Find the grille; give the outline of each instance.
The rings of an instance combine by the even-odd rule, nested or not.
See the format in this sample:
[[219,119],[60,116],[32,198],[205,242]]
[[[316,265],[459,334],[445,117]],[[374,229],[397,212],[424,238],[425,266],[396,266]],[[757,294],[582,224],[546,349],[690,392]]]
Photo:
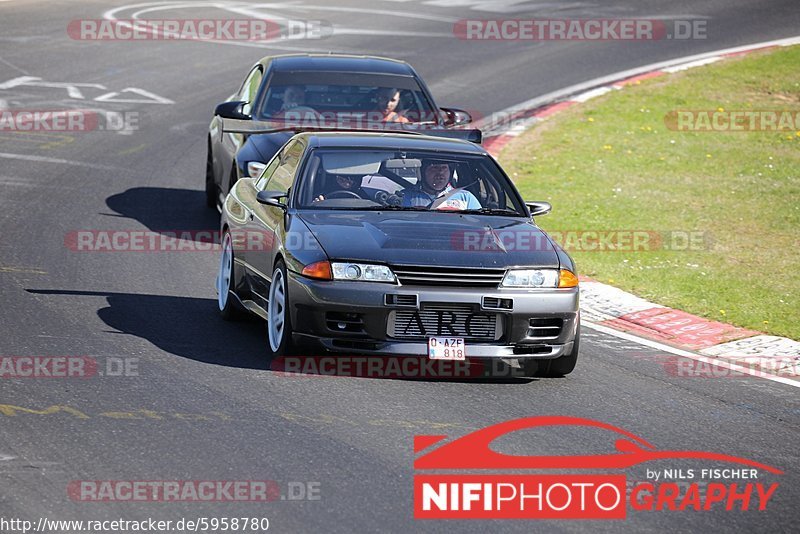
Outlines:
[[543,319],[530,319],[528,333],[528,337],[539,338],[555,338],[559,336],[561,332],[563,324],[563,320],[559,318],[545,318]]
[[391,266],[401,285],[434,286],[495,288],[502,282],[505,274],[505,269],[494,269],[451,267],[425,266]]
[[395,310],[390,313],[388,324],[388,336],[395,338],[425,338],[431,336],[453,336],[479,340],[498,340],[502,333],[502,320],[498,315],[481,312],[470,306],[463,306],[448,304],[427,304],[420,310]]

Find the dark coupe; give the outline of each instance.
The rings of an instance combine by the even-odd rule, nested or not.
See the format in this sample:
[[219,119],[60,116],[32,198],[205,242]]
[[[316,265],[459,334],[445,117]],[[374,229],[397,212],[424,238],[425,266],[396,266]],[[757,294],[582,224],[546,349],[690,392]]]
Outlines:
[[272,133],[251,135],[222,128],[224,120],[268,124],[271,130],[286,125],[296,125],[298,131],[317,127],[330,129],[345,125],[361,125],[371,122],[416,125],[439,130],[469,123],[471,116],[462,110],[437,107],[426,85],[410,65],[402,61],[376,57],[327,54],[297,54],[265,57],[251,68],[237,92],[216,108],[208,133],[205,189],[208,207],[219,206],[234,183],[241,177],[257,177],[271,158],[296,131],[290,129]]
[[561,376],[574,370],[579,343],[578,281],[573,260],[536,225],[532,217],[550,211],[548,202],[524,202],[504,171],[484,149],[472,143],[408,133],[305,133],[295,135],[272,159],[259,177],[239,179],[223,203],[221,223],[223,245],[217,282],[219,310],[228,319],[245,309],[267,320],[267,346],[272,357],[292,353],[300,343],[331,351],[385,355],[412,355],[441,359],[497,358],[517,361],[522,368],[540,376]]

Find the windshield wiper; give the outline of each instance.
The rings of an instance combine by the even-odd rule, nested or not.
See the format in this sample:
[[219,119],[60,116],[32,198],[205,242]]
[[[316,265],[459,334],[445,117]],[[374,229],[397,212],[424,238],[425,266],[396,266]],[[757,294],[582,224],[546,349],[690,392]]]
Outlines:
[[373,206],[351,207],[344,207],[332,208],[338,210],[352,210],[375,211],[430,211],[426,208],[417,206],[406,206],[383,205],[379,206]]
[[524,215],[515,210],[513,210],[506,208],[480,208],[477,209],[460,210],[459,213],[474,214],[497,215],[503,215],[524,216]]

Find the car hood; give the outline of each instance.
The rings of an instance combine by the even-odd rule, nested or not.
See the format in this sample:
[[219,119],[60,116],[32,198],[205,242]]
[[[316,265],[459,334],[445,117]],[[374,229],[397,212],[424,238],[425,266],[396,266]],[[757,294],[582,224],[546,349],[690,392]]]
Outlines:
[[432,212],[358,212],[319,210],[299,213],[301,217],[331,259],[385,263],[397,265],[431,265],[500,268],[519,266],[559,268],[558,256],[546,234],[529,220],[516,217],[490,216]]

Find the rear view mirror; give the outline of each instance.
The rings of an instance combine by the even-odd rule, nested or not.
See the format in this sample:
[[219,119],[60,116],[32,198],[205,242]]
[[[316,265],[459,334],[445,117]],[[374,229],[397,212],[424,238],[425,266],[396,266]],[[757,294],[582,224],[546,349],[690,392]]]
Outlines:
[[441,109],[445,116],[445,124],[448,126],[458,126],[471,123],[472,119],[471,115],[467,112],[463,110],[454,108],[441,108]]
[[543,201],[527,201],[526,204],[530,211],[532,217],[544,215],[552,211],[552,206],[549,202]]
[[242,101],[232,101],[230,102],[225,102],[216,106],[214,114],[224,119],[228,119],[247,120],[251,118],[248,114],[244,113],[243,109],[246,103]]
[[282,191],[269,190],[267,191],[262,191],[258,192],[257,197],[257,201],[261,204],[277,207],[284,210],[288,207],[286,205],[278,200],[287,196],[287,193]]

